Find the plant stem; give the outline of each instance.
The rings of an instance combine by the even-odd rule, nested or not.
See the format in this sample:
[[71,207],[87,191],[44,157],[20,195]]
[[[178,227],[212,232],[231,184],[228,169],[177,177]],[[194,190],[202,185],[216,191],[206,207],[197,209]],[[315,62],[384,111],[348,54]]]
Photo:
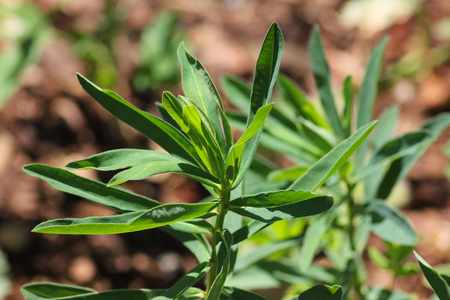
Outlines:
[[223,230],[223,226],[226,214],[228,210],[230,198],[230,189],[223,189],[221,195],[221,201],[218,208],[218,214],[216,218],[216,222],[214,227],[212,231],[212,242],[211,265],[210,272],[209,270],[206,292],[208,294],[216,277],[219,270],[218,269],[217,243],[218,243],[217,238],[217,234]]
[[348,198],[347,202],[348,208],[348,220],[347,233],[349,240],[351,250],[352,254],[352,259],[355,261],[354,268],[352,271],[350,279],[350,286],[355,292],[358,296],[359,299],[364,299],[361,289],[361,285],[358,279],[356,260],[357,255],[358,255],[356,247],[356,242],[354,237],[355,233],[355,204],[354,200],[352,196],[354,186],[346,181],[348,190]]

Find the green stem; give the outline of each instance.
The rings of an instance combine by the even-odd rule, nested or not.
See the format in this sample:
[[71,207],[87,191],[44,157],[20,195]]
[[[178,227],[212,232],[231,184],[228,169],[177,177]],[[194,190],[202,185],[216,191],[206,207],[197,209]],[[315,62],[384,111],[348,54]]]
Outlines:
[[215,225],[212,231],[212,245],[211,262],[211,266],[208,277],[206,292],[208,294],[217,275],[219,271],[218,268],[217,243],[218,243],[217,238],[217,233],[222,231],[225,218],[226,214],[228,210],[230,198],[230,190],[226,189],[227,190],[222,190],[221,197],[221,201],[219,205],[218,212]]
[[355,204],[354,200],[352,196],[354,185],[347,182],[348,194],[348,199],[347,203],[348,207],[348,220],[347,233],[349,240],[351,250],[352,254],[352,259],[355,261],[354,268],[352,271],[350,281],[350,286],[358,296],[359,299],[364,299],[361,289],[361,284],[358,279],[356,260],[358,254],[356,244],[355,237]]

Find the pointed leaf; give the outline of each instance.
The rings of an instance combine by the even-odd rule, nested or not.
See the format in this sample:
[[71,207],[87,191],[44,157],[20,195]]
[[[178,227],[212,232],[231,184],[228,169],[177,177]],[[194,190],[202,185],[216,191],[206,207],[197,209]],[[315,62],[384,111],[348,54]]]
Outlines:
[[216,98],[218,94],[214,94],[215,87],[211,88],[212,81],[207,84],[197,70],[198,60],[191,56],[186,50],[183,42],[178,49],[178,55],[182,68],[182,83],[184,92],[186,97],[192,99],[205,113],[207,117],[212,124],[214,135],[222,149],[224,153],[226,150],[225,141],[220,120],[219,119],[217,108],[221,105],[220,98]]
[[44,180],[58,190],[78,196],[86,199],[112,208],[120,212],[138,211],[152,208],[161,204],[160,202],[144,197],[122,189],[108,187],[103,183],[76,175],[68,171],[62,169],[44,165],[35,164],[27,165],[22,169],[28,174]]
[[[269,103],[273,87],[276,80],[279,68],[281,56],[283,49],[283,40],[281,31],[276,23],[273,23],[268,32],[263,43],[260,54],[257,60],[252,88],[250,109],[247,121],[247,128],[252,123],[258,110]],[[250,166],[257,148],[262,130],[260,130],[253,138],[248,141],[243,153],[242,160],[244,163],[240,168],[238,176],[235,181],[234,186],[237,186],[242,180],[246,172]]]
[[338,170],[347,160],[351,155],[368,136],[376,124],[376,121],[368,124],[361,128],[347,139],[343,141],[335,147],[318,161],[296,181],[288,189],[305,190],[314,191],[324,184],[328,178]]
[[372,202],[367,208],[367,212],[371,215],[372,219],[371,228],[374,233],[385,240],[403,245],[408,245],[413,246],[417,244],[419,239],[417,235],[407,219],[401,212],[394,208],[389,206],[385,201],[378,200]]
[[[360,128],[372,120],[373,107],[376,95],[377,94],[378,80],[381,68],[384,52],[388,41],[388,37],[384,37],[372,52],[369,62],[366,69],[365,77],[358,94],[358,106],[356,122],[356,129]],[[356,153],[355,158],[355,164],[357,168],[364,166],[364,158],[368,143],[363,143],[360,148]]]
[[79,170],[94,169],[102,171],[106,171],[122,169],[131,167],[151,161],[168,161],[173,160],[172,156],[168,154],[156,151],[143,149],[118,149],[108,151],[93,155],[85,159],[74,161],[65,166],[70,170]]
[[318,28],[314,27],[309,44],[309,51],[311,62],[312,71],[314,76],[322,105],[329,124],[338,137],[343,138],[343,130],[335,104],[331,89],[330,76],[330,71],[325,56],[322,42]]
[[201,279],[206,273],[210,269],[210,264],[207,262],[203,262],[195,267],[180,279],[168,290],[161,296],[166,297],[169,299],[176,299],[184,293],[187,289],[191,287]]
[[308,166],[293,166],[295,167],[290,167],[278,170],[275,170],[269,174],[267,178],[269,181],[290,180],[294,181],[295,180],[302,176],[309,168]]
[[133,106],[118,95],[110,91],[101,89],[81,75],[77,74],[80,83],[85,91],[92,96],[95,100],[116,117],[134,128],[146,136],[154,141],[171,154],[177,155],[192,162],[200,161],[199,160],[192,145],[181,132],[166,122],[146,112],[140,110]]
[[292,300],[315,300],[319,299],[324,300],[341,300],[342,298],[342,290],[341,286],[336,285],[332,286],[324,285],[317,285],[313,287],[304,292],[298,296],[291,299]]
[[[197,259],[200,262],[198,263],[207,262],[210,260],[210,256],[211,248],[209,244],[204,235],[187,233],[188,232],[181,232],[168,227],[161,228],[182,242],[186,248],[188,248]],[[172,225],[179,224],[177,223],[173,223]]]
[[317,111],[315,107],[313,106],[300,89],[292,80],[285,76],[279,75],[277,83],[278,88],[279,88],[284,100],[290,105],[291,109],[295,111],[296,115],[310,121],[316,125],[325,129],[329,129],[329,125]]
[[450,126],[450,113],[442,113],[437,116],[428,120],[420,129],[428,131],[432,136],[432,138],[413,154],[399,158],[393,162],[386,173],[378,188],[377,197],[383,199],[387,198],[395,185],[404,178],[405,178],[411,169],[425,152],[428,148],[438,137],[444,129]]
[[418,253],[414,251],[414,253],[425,276],[427,280],[430,284],[433,289],[440,300],[450,300],[450,288],[446,280],[425,261]]
[[305,135],[305,136],[311,143],[313,145],[322,150],[322,154],[326,153],[334,147],[337,143],[336,139],[331,132],[320,127],[305,119],[301,118],[299,120],[300,133]]
[[279,220],[297,218],[321,213],[331,208],[333,201],[331,197],[321,195],[302,191],[282,191],[278,192],[266,193],[239,198],[230,202],[230,210],[241,215],[264,222],[274,222]]
[[157,174],[172,172],[184,175],[205,184],[216,188],[220,182],[217,178],[206,172],[187,162],[171,157],[171,161],[164,160],[162,161],[156,161],[134,166],[117,174],[109,181],[108,186],[113,186],[121,184],[129,180],[141,180]]
[[238,77],[224,76],[221,81],[221,85],[224,92],[230,102],[242,112],[247,113],[249,109],[250,103],[251,91],[251,87],[249,83]]
[[394,133],[396,128],[398,117],[399,119],[399,106],[392,106],[387,109],[383,112],[379,118],[379,123],[377,127],[374,132],[372,139],[372,146],[374,151],[378,150],[381,146],[385,144],[388,140],[392,139]]
[[54,283],[48,282],[39,282],[35,283],[27,284],[21,287],[22,293],[27,300],[35,300],[55,298],[68,297],[72,296],[83,295],[95,294],[98,292],[92,289],[78,286],[63,284]]
[[243,300],[241,299],[250,300],[269,300],[257,294],[247,291],[233,287],[224,287],[222,292],[221,299],[226,300]]
[[343,86],[343,94],[344,102],[345,102],[343,114],[342,116],[343,124],[345,132],[345,137],[349,137],[351,134],[352,130],[352,126],[353,104],[354,102],[352,76],[348,76],[344,81]]
[[140,211],[113,216],[97,217],[90,217],[78,219],[57,219],[41,223],[33,229],[33,232],[59,234],[114,234],[132,232],[144,230],[159,227],[180,221],[183,221],[199,217],[207,213],[217,205],[216,203],[206,203],[202,204],[166,204],[155,207],[147,211]]
[[258,262],[268,258],[274,254],[287,249],[295,245],[299,245],[299,238],[294,238],[296,239],[291,239],[276,241],[269,243],[263,245],[254,250],[249,252],[242,256],[238,258],[233,273],[234,274],[244,270],[257,263]]

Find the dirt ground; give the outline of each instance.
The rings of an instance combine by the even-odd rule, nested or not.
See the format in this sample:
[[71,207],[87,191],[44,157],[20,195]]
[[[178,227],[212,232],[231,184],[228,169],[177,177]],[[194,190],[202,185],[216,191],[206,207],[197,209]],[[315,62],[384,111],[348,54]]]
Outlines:
[[[61,1],[55,0],[34,0],[34,4],[45,13],[55,33],[44,49],[37,65],[27,68],[20,76],[21,87],[0,110],[0,247],[5,253],[10,265],[11,291],[5,300],[21,300],[20,286],[26,283],[45,280],[90,286],[100,291],[112,288],[164,288],[174,283],[178,277],[196,264],[194,257],[180,244],[165,232],[157,230],[110,236],[63,236],[34,234],[29,231],[40,222],[55,218],[113,214],[111,210],[59,192],[43,182],[22,172],[22,166],[29,163],[41,163],[62,167],[71,161],[103,151],[119,148],[155,148],[153,144],[129,127],[116,121],[83,91],[76,78],[76,72],[89,75],[93,67],[74,52],[75,32],[94,36],[104,15],[105,3],[100,0]],[[163,11],[172,10],[180,15],[181,26],[189,45],[217,83],[223,74],[233,74],[251,80],[255,63],[263,37],[273,20],[278,22],[284,34],[285,48],[280,71],[294,78],[308,94],[314,95],[314,82],[308,65],[307,42],[313,24],[320,25],[336,90],[347,75],[353,74],[356,86],[361,83],[366,62],[371,49],[386,33],[390,36],[381,78],[380,90],[375,109],[376,116],[385,108],[394,104],[401,106],[398,134],[415,129],[427,118],[450,109],[450,55],[438,56],[446,50],[450,54],[450,33],[438,33],[442,22],[450,18],[450,2],[446,0],[419,1],[415,9],[391,8],[391,14],[371,7],[353,8],[363,17],[353,23],[346,7],[351,1],[325,0],[302,0],[252,1],[241,0],[205,1],[161,0],[113,1],[113,9],[120,11],[122,17],[115,25],[110,49],[116,58],[115,69],[118,78],[113,90],[139,108],[156,113],[155,102],[160,100],[162,88],[138,93],[130,82],[138,62],[139,33]],[[415,167],[404,184],[408,200],[404,210],[422,239],[416,250],[432,265],[450,262],[450,185],[444,173],[448,160],[444,153],[444,144],[449,141],[450,130],[446,130]],[[181,176],[161,175],[146,181],[129,183],[126,187],[162,202],[195,202],[207,195],[202,186]],[[398,281],[395,285],[408,292],[417,292],[423,300],[431,293],[421,283],[420,276]],[[369,265],[371,284],[385,286],[389,284],[389,275]],[[106,182],[111,174],[86,171],[83,175]],[[375,25],[368,11],[389,23]],[[422,63],[415,72],[407,68],[412,61]],[[169,87],[175,93],[180,91],[180,87]]]

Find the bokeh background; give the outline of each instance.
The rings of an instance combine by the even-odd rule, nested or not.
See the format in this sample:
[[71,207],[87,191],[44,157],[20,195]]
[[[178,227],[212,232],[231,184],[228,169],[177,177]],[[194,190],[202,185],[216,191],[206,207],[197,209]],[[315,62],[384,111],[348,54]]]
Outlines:
[[[164,89],[181,94],[176,48],[182,40],[205,66],[218,86],[222,75],[231,73],[251,81],[255,62],[264,36],[272,21],[278,22],[284,34],[285,46],[280,71],[292,77],[311,97],[315,97],[314,81],[309,68],[307,42],[313,25],[320,25],[336,93],[347,75],[352,74],[356,87],[361,83],[368,56],[373,46],[385,35],[390,36],[381,74],[380,91],[376,102],[375,115],[390,105],[401,105],[398,134],[418,128],[426,118],[450,109],[450,2],[446,0],[276,0],[268,1],[246,0],[76,0],[1,0],[0,8],[0,299],[21,300],[20,285],[45,280],[89,286],[99,290],[114,288],[165,288],[196,264],[195,258],[176,240],[159,230],[111,236],[63,236],[31,234],[30,230],[40,222],[54,218],[113,214],[110,210],[55,190],[45,183],[26,174],[20,169],[27,163],[35,162],[64,167],[68,162],[111,149],[131,147],[158,149],[155,145],[129,127],[117,121],[86,94],[76,80],[76,71],[84,75],[101,87],[112,89],[139,108],[157,113],[155,105]],[[418,251],[432,266],[450,262],[450,186],[449,181],[450,131],[446,130],[413,170],[391,201],[403,209],[422,238]],[[128,183],[127,188],[162,202],[195,202],[208,195],[202,186],[181,176],[166,173],[141,182]],[[431,291],[422,286],[420,275],[396,283],[399,288],[416,293],[424,300]],[[389,285],[389,275],[368,263],[370,282],[382,286]],[[110,174],[83,171],[83,176],[108,181]],[[280,163],[290,164],[281,158]]]

